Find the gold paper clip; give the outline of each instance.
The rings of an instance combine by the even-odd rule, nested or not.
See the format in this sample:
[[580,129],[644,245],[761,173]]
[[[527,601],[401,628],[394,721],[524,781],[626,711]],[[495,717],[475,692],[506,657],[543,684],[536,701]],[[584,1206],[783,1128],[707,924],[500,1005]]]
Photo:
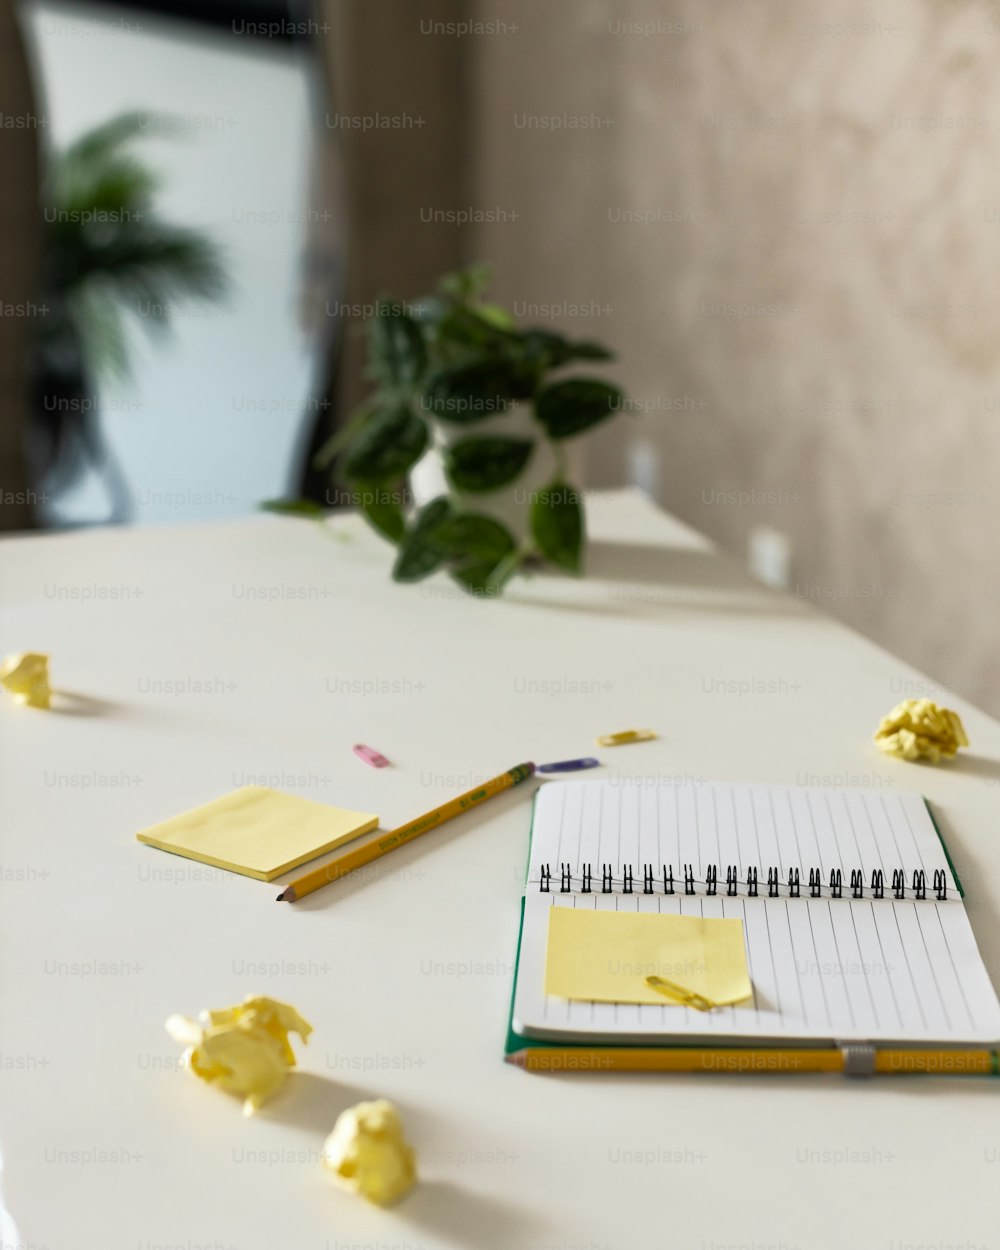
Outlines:
[[649,729],[623,731],[598,737],[597,741],[599,745],[610,747],[655,739],[657,734]]
[[710,1011],[719,1005],[700,994],[676,983],[656,975],[650,975],[645,978],[646,985],[660,994],[681,1004],[702,1011]]

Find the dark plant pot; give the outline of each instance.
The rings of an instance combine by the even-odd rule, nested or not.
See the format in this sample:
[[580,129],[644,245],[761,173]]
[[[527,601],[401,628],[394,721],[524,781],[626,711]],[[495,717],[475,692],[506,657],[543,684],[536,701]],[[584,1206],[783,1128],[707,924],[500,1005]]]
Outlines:
[[33,477],[50,507],[90,472],[98,474],[109,496],[110,512],[106,517],[95,517],[92,523],[125,523],[133,518],[133,505],[131,492],[120,466],[103,436],[97,390],[87,371],[78,336],[72,332],[60,334],[58,341],[42,342],[37,349],[33,368],[32,409],[27,432],[27,455]]

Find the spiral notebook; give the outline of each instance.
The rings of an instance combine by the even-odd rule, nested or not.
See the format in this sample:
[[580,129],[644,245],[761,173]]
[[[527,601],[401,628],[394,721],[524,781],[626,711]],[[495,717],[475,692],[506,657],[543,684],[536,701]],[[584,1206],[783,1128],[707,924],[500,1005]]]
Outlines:
[[[835,1048],[875,1070],[878,1050],[939,1052],[952,1048],[983,1053],[970,1070],[990,1071],[1000,1039],[1000,1006],[978,950],[962,900],[962,890],[924,799],[916,794],[841,789],[710,783],[635,787],[624,781],[548,783],[536,798],[507,1053],[517,1063],[537,1044],[656,1048],[672,1047]],[[559,907],[740,919],[753,992],[746,1002],[706,1012],[682,1006],[570,1001],[544,992],[549,913]],[[621,1066],[644,1066],[623,1055]]]

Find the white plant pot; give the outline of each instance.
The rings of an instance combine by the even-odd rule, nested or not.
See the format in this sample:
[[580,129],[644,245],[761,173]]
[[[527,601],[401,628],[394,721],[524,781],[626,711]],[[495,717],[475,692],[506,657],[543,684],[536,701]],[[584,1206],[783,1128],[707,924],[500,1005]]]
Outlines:
[[[410,487],[417,506],[423,506],[438,495],[447,494],[457,501],[462,509],[488,515],[504,524],[518,543],[526,538],[529,532],[531,504],[537,493],[546,489],[557,476],[557,461],[548,441],[540,437],[540,427],[533,418],[529,404],[519,403],[503,414],[489,417],[468,425],[461,425],[427,418],[435,443],[410,472]],[[443,448],[463,439],[489,436],[532,439],[535,448],[521,475],[513,482],[494,491],[480,494],[455,491],[448,482],[444,469]],[[566,463],[565,475],[571,485],[582,489],[583,450],[580,439],[562,444]]]

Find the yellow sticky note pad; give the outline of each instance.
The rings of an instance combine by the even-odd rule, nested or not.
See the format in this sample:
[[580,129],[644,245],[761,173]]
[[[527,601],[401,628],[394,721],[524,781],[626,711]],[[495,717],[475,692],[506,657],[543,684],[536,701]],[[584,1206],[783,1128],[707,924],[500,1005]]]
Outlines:
[[307,861],[378,827],[378,816],[334,807],[257,786],[243,787],[209,803],[137,833],[137,840],[159,849],[267,882]]
[[545,994],[576,1000],[643,1004],[670,1005],[670,1000],[645,983],[646,976],[663,977],[721,1006],[741,1002],[752,994],[741,920],[660,914],[622,912],[555,906],[550,909],[545,975]]

